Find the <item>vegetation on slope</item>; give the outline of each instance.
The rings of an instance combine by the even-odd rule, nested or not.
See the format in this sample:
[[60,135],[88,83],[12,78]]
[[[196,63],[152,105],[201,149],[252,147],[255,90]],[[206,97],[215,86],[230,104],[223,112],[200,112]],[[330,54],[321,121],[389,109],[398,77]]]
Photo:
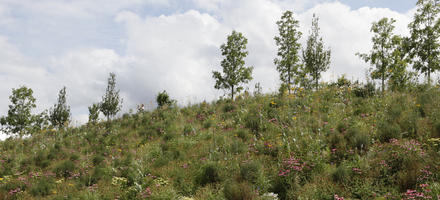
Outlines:
[[230,199],[412,199],[437,198],[440,193],[439,149],[440,135],[440,89],[420,86],[407,92],[389,92],[384,96],[376,95],[374,89],[340,80],[317,91],[307,91],[297,88],[289,95],[255,95],[243,94],[234,101],[222,99],[211,103],[203,103],[180,108],[176,106],[163,106],[153,111],[145,111],[133,114],[126,114],[110,123],[91,124],[64,130],[48,130],[37,133],[28,138],[11,138],[0,143],[0,199]]

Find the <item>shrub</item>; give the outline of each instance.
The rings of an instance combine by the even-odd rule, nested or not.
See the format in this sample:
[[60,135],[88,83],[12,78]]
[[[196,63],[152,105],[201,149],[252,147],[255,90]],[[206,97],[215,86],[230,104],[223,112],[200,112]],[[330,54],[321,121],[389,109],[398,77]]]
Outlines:
[[156,101],[159,108],[166,106],[171,106],[174,102],[174,100],[171,100],[169,96],[165,90],[164,91],[159,93],[156,98]]
[[356,97],[367,98],[373,96],[375,93],[375,87],[374,83],[370,82],[366,83],[368,84],[362,85],[356,84],[353,88],[353,93],[354,93]]
[[259,136],[259,134],[262,128],[260,120],[260,117],[255,113],[250,113],[248,114],[247,114],[244,120],[245,120],[245,127],[250,129],[256,136]]
[[192,130],[194,130],[192,126],[188,124],[185,124],[184,128],[183,133],[185,136],[192,134],[194,131]]
[[77,161],[79,159],[79,155],[77,154],[72,154],[69,159],[72,161]]
[[81,178],[82,183],[86,186],[91,186],[97,183],[101,178],[105,177],[106,173],[105,168],[99,167],[95,167],[91,175],[87,175],[82,177]]
[[209,119],[207,121],[206,119],[203,123],[203,128],[208,129],[211,127],[212,127],[213,123],[213,120]]
[[440,120],[434,124],[434,131],[432,135],[432,137],[435,137],[440,138]]
[[294,193],[296,185],[296,180],[294,177],[290,178],[285,177],[281,176],[276,176],[271,188],[269,191],[277,194],[280,200],[283,200],[294,199]]
[[237,141],[232,142],[229,147],[230,152],[234,154],[239,154],[243,153],[246,149],[246,145],[241,141],[239,140],[235,140]]
[[223,192],[226,199],[229,200],[251,200],[256,198],[255,192],[254,194],[252,190],[252,189],[249,185],[244,182],[242,183],[238,183],[234,181],[230,182],[228,182],[225,184]]
[[232,112],[237,109],[237,106],[231,102],[227,102],[223,107],[222,109],[224,113],[227,113]]
[[199,171],[196,177],[196,180],[195,180],[197,184],[203,186],[207,184],[214,183],[221,181],[220,174],[219,175],[220,170],[218,165],[215,163],[208,163],[204,165],[203,165]]
[[346,140],[349,142],[349,146],[354,149],[363,150],[369,149],[368,148],[370,144],[370,140],[369,135],[366,129],[360,123],[356,123],[356,124],[352,126],[347,130],[347,134],[345,136]]
[[350,175],[348,169],[343,165],[341,165],[335,169],[332,174],[332,178],[334,182],[341,183],[345,183],[349,177]]
[[240,166],[240,174],[242,179],[248,181],[252,183],[256,183],[259,176],[260,176],[261,170],[261,164],[257,162],[248,162],[250,163],[245,163],[241,165]]
[[48,160],[47,159],[45,153],[42,151],[38,151],[34,158],[34,162],[36,166],[43,168],[45,168],[50,165],[50,161]]
[[30,189],[30,194],[34,196],[45,196],[49,195],[51,190],[52,190],[53,186],[53,185],[49,180],[45,179],[40,179],[37,183],[33,184],[33,185]]
[[75,169],[76,168],[75,163],[70,160],[67,160],[62,162],[55,167],[54,172],[56,173],[57,177],[61,177],[68,178]]
[[103,156],[99,155],[95,155],[92,160],[92,161],[94,165],[95,166],[96,166],[100,165],[105,158]]
[[391,124],[387,122],[381,121],[383,122],[379,122],[378,127],[378,136],[380,141],[383,142],[387,142],[391,139],[397,139],[401,138],[401,130],[399,125],[394,123]]
[[239,129],[236,133],[237,137],[240,138],[244,141],[246,141],[248,138],[248,134],[245,130],[241,129]]

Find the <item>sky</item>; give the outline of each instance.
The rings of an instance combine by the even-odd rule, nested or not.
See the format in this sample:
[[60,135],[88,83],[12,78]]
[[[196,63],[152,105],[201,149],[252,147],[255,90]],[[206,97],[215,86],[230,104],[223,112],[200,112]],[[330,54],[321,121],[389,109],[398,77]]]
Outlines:
[[226,91],[213,89],[212,70],[221,70],[220,63],[222,59],[219,47],[233,30],[242,32],[248,39],[246,65],[254,67],[252,82],[245,86],[252,91],[256,82],[260,82],[264,92],[275,92],[280,84],[279,76],[273,63],[277,48],[273,39],[277,34],[276,22],[285,10],[292,10],[300,23],[300,31],[304,34],[300,41],[304,44],[309,33],[313,12],[320,18],[319,23],[325,45],[331,48],[332,54],[330,69],[323,76],[323,81],[331,81],[344,74],[349,78],[355,80],[363,80],[368,66],[354,55],[358,52],[368,52],[371,48],[371,23],[383,17],[390,17],[396,19],[395,34],[408,35],[407,25],[413,19],[416,0],[213,0],[13,0],[0,0],[0,83],[0,115],[7,115],[11,89],[26,86],[32,88],[37,101],[36,113],[51,108],[56,101],[59,91],[63,86],[67,86],[67,102],[71,106],[73,125],[80,125],[88,120],[88,106],[100,101],[105,91],[109,72],[115,72],[117,85],[123,100],[123,113],[136,108],[137,104],[144,103],[149,110],[155,107],[155,95],[164,90],[181,105],[214,100],[224,95]]

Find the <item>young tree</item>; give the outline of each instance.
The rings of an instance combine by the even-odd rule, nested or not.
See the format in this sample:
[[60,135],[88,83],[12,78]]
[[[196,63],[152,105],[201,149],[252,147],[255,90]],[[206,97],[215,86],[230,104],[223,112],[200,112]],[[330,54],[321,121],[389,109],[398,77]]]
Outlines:
[[401,37],[395,34],[392,39],[393,50],[391,56],[391,61],[390,66],[388,71],[389,73],[389,86],[392,91],[402,90],[406,88],[410,83],[415,76],[414,72],[408,72],[407,69],[408,64],[410,61],[407,51],[407,39]]
[[385,81],[390,75],[390,67],[393,61],[393,55],[394,47],[392,39],[393,35],[394,25],[392,24],[396,21],[393,19],[383,18],[377,22],[373,22],[371,30],[374,34],[372,40],[373,44],[373,48],[369,54],[363,54],[357,53],[357,55],[367,63],[376,67],[372,69],[371,76],[372,79],[381,79],[382,93],[383,95],[385,86]]
[[215,88],[218,89],[231,89],[231,98],[234,99],[234,94],[241,91],[243,88],[239,85],[247,83],[252,79],[252,75],[253,67],[244,67],[245,63],[244,58],[248,55],[248,51],[246,51],[247,39],[239,32],[233,31],[232,34],[227,37],[227,43],[221,45],[221,49],[222,55],[226,57],[222,60],[221,65],[223,69],[223,75],[217,71],[213,71],[213,77],[216,81]]
[[98,103],[94,103],[94,104],[88,107],[89,113],[89,117],[88,122],[92,124],[96,124],[98,120],[99,116],[100,106]]
[[56,127],[60,128],[66,125],[69,121],[71,115],[70,111],[70,107],[66,103],[66,87],[63,87],[59,92],[58,101],[50,111],[49,118],[50,121],[53,126]]
[[173,104],[174,102],[175,101],[171,99],[166,91],[165,90],[162,92],[158,93],[158,95],[156,97],[156,101],[158,105],[159,108],[161,108],[165,106],[169,106]]
[[[282,14],[281,20],[277,21],[279,36],[274,37],[278,49],[277,56],[280,58],[275,58],[274,62],[280,74],[280,78],[283,83],[288,86],[289,95],[291,91],[291,86],[293,83],[297,84],[300,80],[298,76],[300,76],[302,66],[300,62],[300,57],[299,53],[301,46],[299,40],[301,37],[302,33],[298,30],[299,26],[299,22],[293,18],[293,11],[287,11]],[[297,76],[295,80],[295,75]]]
[[23,86],[17,89],[12,89],[12,94],[9,98],[11,102],[11,105],[9,105],[8,115],[6,117],[2,117],[0,121],[3,126],[6,126],[6,133],[19,134],[20,137],[24,135],[29,134],[31,128],[34,120],[32,113],[31,115],[31,110],[36,107],[35,103],[36,99],[33,97],[33,93],[32,89]]
[[314,15],[312,21],[312,26],[310,34],[307,41],[307,46],[305,50],[303,50],[303,60],[305,65],[305,69],[306,73],[310,75],[314,82],[316,89],[318,89],[318,82],[321,76],[321,73],[327,71],[329,67],[330,63],[330,59],[331,53],[330,49],[326,50],[324,48],[322,37],[319,36],[319,29],[318,22],[319,18]]
[[102,101],[100,105],[100,110],[106,117],[108,122],[109,120],[110,122],[110,118],[114,116],[121,110],[122,104],[122,98],[119,97],[119,90],[116,91],[116,86],[115,75],[114,73],[110,73],[110,77],[108,79],[108,83],[105,95],[102,97]]
[[440,21],[439,17],[440,7],[440,0],[418,0],[417,4],[417,11],[414,16],[414,21],[408,25],[409,27],[411,35],[411,49],[410,53],[413,60],[413,68],[418,71],[422,73],[426,76],[428,80],[429,85],[431,81],[431,74],[440,69],[440,43],[439,39],[440,33]]

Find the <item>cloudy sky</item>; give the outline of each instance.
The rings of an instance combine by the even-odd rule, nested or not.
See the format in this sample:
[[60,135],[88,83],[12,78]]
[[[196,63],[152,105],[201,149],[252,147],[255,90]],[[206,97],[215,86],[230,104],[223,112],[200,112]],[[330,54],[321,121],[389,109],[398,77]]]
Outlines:
[[325,42],[332,50],[332,62],[329,70],[324,76],[324,80],[334,80],[343,73],[353,79],[364,79],[367,66],[354,55],[357,52],[368,52],[371,46],[369,30],[372,22],[384,17],[391,17],[397,20],[395,32],[402,35],[408,35],[407,25],[412,20],[416,0],[215,0],[4,0],[0,1],[0,115],[6,115],[11,89],[24,85],[32,88],[37,99],[37,112],[50,108],[56,101],[58,91],[65,85],[67,89],[68,101],[72,109],[73,119],[76,125],[87,121],[88,112],[87,107],[95,102],[99,102],[104,93],[109,72],[116,72],[117,85],[124,100],[123,112],[135,108],[137,104],[144,103],[150,108],[154,108],[154,96],[164,89],[175,99],[183,105],[204,100],[210,101],[223,95],[225,91],[217,91],[213,88],[214,82],[211,77],[212,70],[220,70],[221,57],[219,47],[233,29],[242,32],[248,39],[249,55],[246,60],[247,64],[254,67],[254,81],[248,85],[251,90],[256,82],[260,82],[265,92],[275,91],[279,84],[278,75],[273,62],[276,52],[276,46],[273,39],[277,32],[276,22],[284,10],[293,10],[300,23],[304,44],[311,24],[311,17],[315,12],[320,18],[321,34]]

